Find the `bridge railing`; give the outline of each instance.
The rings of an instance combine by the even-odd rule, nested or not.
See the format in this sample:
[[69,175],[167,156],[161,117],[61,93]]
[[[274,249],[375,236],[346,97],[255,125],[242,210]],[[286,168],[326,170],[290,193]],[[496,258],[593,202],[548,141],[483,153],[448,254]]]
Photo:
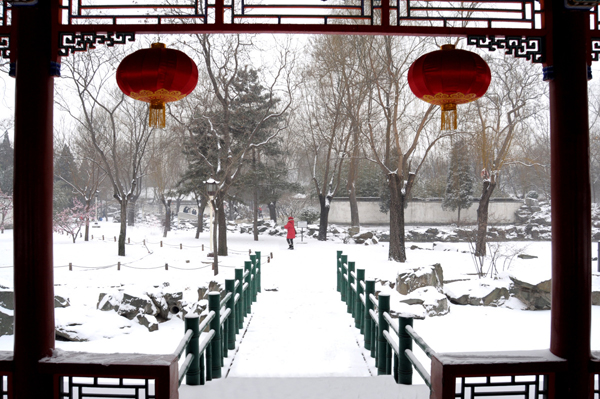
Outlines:
[[[337,251],[337,288],[348,307],[348,311],[355,319],[356,326],[364,336],[364,346],[374,358],[379,375],[393,375],[396,382],[400,384],[412,384],[413,368],[419,373],[430,390],[432,399],[449,399],[471,397],[496,397],[517,396],[527,399],[554,399],[554,380],[556,373],[567,371],[566,361],[553,355],[549,350],[539,350],[504,352],[435,353],[413,329],[413,319],[419,317],[399,317],[397,322],[391,317],[389,295],[380,293],[376,299],[374,292],[375,284],[373,280],[365,280],[365,272],[361,269],[355,270],[355,262],[349,262],[347,256]],[[589,366],[594,377],[591,383],[594,394],[599,393],[600,352],[593,355]],[[431,360],[431,375],[416,358],[412,350],[413,342],[417,344]]]
[[243,328],[244,319],[251,313],[252,303],[257,301],[257,293],[261,292],[261,251],[256,251],[244,265],[244,268],[235,268],[235,279],[225,279],[225,292],[222,299],[219,292],[213,291],[208,294],[208,313],[201,322],[198,314],[188,314],[185,318],[185,334],[174,353],[180,360],[184,351],[186,355],[179,369],[179,385],[185,380],[187,385],[203,385],[208,381],[222,377],[222,368],[230,350],[235,350],[236,337]]

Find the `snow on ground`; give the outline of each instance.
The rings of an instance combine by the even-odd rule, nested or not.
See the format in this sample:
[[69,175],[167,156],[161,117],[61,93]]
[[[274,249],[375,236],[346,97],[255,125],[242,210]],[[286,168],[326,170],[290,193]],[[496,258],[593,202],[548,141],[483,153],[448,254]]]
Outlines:
[[[55,293],[69,299],[72,306],[56,310],[56,323],[74,329],[86,342],[56,342],[56,347],[67,351],[158,353],[171,353],[184,334],[183,321],[175,316],[154,332],[112,312],[97,311],[99,293],[124,289],[130,292],[181,291],[192,301],[197,288],[213,280],[223,284],[248,258],[248,249],[261,250],[263,255],[274,254],[270,264],[263,257],[263,290],[254,306],[251,319],[234,359],[226,362],[230,378],[242,380],[252,376],[288,378],[290,383],[277,387],[277,379],[272,379],[274,391],[291,389],[300,395],[302,383],[298,378],[310,378],[312,389],[326,385],[319,377],[355,377],[376,374],[372,360],[357,344],[361,339],[336,290],[335,252],[341,249],[357,267],[366,269],[366,277],[393,281],[402,269],[441,263],[445,280],[469,280],[473,282],[452,289],[471,290],[481,287],[466,243],[413,243],[416,247],[407,251],[408,261],[404,264],[387,261],[387,242],[369,246],[344,244],[339,240],[320,242],[312,239],[296,240],[296,250],[288,251],[284,238],[262,235],[256,243],[250,234],[229,233],[230,256],[221,258],[220,275],[214,276],[207,261],[208,243],[207,232],[198,240],[194,239],[194,230],[170,232],[168,238],[163,238],[159,227],[139,226],[128,229],[127,257],[118,257],[114,238],[118,233],[118,224],[100,222],[101,228],[91,230],[95,240],[84,242],[80,237],[74,245],[68,236],[55,234],[54,256],[55,262]],[[501,307],[480,307],[451,305],[450,314],[415,321],[414,328],[435,351],[440,352],[548,349],[550,336],[550,311],[523,311],[518,300],[512,298]],[[534,259],[514,259],[509,268],[499,266],[500,279],[484,283],[508,284],[508,275],[514,275],[533,284],[550,278],[550,242],[509,242],[501,245],[506,253],[514,250],[538,257]],[[0,285],[12,290],[12,231],[8,230],[0,236]],[[600,307],[592,307],[592,350],[600,350]],[[13,336],[2,336],[0,340],[0,350],[12,350]],[[183,387],[182,398],[192,398],[193,387]],[[416,348],[417,357],[429,368],[428,359]],[[600,275],[593,278],[595,290],[600,290]],[[121,270],[117,271],[117,262],[121,262]],[[212,384],[215,388],[223,381]]]

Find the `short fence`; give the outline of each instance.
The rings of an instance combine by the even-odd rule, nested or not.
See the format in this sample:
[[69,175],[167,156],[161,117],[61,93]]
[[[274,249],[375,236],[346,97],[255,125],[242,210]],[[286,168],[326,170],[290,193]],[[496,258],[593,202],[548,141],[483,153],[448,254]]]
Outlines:
[[[126,354],[104,354],[60,351],[56,349],[53,356],[40,360],[39,367],[42,372],[54,376],[55,383],[53,397],[59,399],[116,398],[147,399],[175,399],[179,397],[178,390],[185,376],[187,385],[201,385],[208,381],[221,377],[224,360],[235,347],[236,337],[242,328],[245,317],[251,312],[252,303],[257,301],[257,293],[261,292],[261,253],[257,251],[245,263],[244,268],[235,268],[235,279],[226,280],[225,293],[223,299],[218,291],[209,293],[209,312],[200,323],[198,315],[187,315],[185,319],[186,331],[184,337],[173,354],[161,355]],[[0,352],[0,399],[11,399],[14,368],[13,352]],[[178,360],[185,349],[186,356],[180,367]]]
[[[380,294],[377,299],[374,294],[374,280],[365,280],[365,271],[361,269],[355,270],[355,262],[349,262],[346,255],[342,255],[342,251],[337,251],[337,289],[355,320],[355,325],[364,336],[364,348],[370,350],[380,376],[393,374],[396,383],[412,384],[413,368],[419,373],[431,391],[431,399],[437,399],[511,397],[529,399],[554,399],[554,380],[556,373],[567,371],[567,361],[555,356],[548,350],[519,351],[511,352],[453,353],[439,354],[433,351],[412,328],[413,317],[399,317],[397,323],[389,314],[389,295]],[[594,399],[600,399],[600,352],[595,352],[590,361],[590,370],[594,377],[591,382]],[[431,376],[417,359],[412,351],[413,340],[431,360]]]
[[235,350],[236,338],[243,326],[244,319],[251,311],[252,303],[257,301],[257,293],[261,292],[261,254],[258,250],[254,255],[250,255],[251,260],[245,262],[245,268],[235,268],[235,279],[225,279],[225,294],[222,299],[219,292],[209,292],[208,314],[201,322],[198,315],[185,315],[185,334],[174,354],[180,358],[185,349],[186,356],[179,372],[179,385],[183,382],[184,376],[187,385],[204,385],[206,381],[222,377],[222,367],[224,363],[224,358],[228,357],[230,350]]

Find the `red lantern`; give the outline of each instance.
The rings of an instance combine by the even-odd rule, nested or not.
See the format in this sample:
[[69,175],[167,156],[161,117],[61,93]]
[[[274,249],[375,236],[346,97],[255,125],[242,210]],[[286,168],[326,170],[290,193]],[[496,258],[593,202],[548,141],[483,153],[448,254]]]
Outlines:
[[442,130],[457,129],[457,116],[456,105],[471,102],[483,96],[486,92],[491,80],[490,69],[484,60],[477,54],[463,50],[455,49],[454,45],[448,44],[442,46],[440,50],[423,55],[412,64],[408,73],[408,82],[413,93],[422,100],[432,104],[440,105],[442,109]]
[[126,95],[138,100],[150,103],[149,126],[165,128],[165,103],[181,100],[195,89],[198,79],[198,71],[195,62],[182,52],[174,49],[167,49],[163,43],[153,43],[150,49],[141,49],[127,56],[119,65],[116,75],[118,86]]

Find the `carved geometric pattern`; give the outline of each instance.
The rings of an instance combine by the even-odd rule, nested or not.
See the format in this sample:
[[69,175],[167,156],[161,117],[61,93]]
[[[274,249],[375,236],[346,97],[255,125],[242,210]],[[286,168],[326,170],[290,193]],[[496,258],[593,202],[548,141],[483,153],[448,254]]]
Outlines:
[[90,49],[94,49],[97,44],[103,44],[111,47],[117,44],[123,44],[135,41],[135,33],[113,32],[99,33],[93,32],[71,33],[59,32],[59,56],[65,56],[80,51],[86,51]]
[[9,58],[10,52],[10,35],[8,34],[0,34],[0,57],[7,59]]
[[600,59],[600,37],[593,37],[591,40],[592,61],[599,61]]
[[506,55],[512,55],[517,58],[524,58],[535,63],[543,63],[545,59],[544,37],[531,37],[507,36],[500,38],[499,39],[492,35],[488,36],[467,36],[467,45],[474,45],[479,48],[485,48],[492,52],[500,49],[504,49]]

